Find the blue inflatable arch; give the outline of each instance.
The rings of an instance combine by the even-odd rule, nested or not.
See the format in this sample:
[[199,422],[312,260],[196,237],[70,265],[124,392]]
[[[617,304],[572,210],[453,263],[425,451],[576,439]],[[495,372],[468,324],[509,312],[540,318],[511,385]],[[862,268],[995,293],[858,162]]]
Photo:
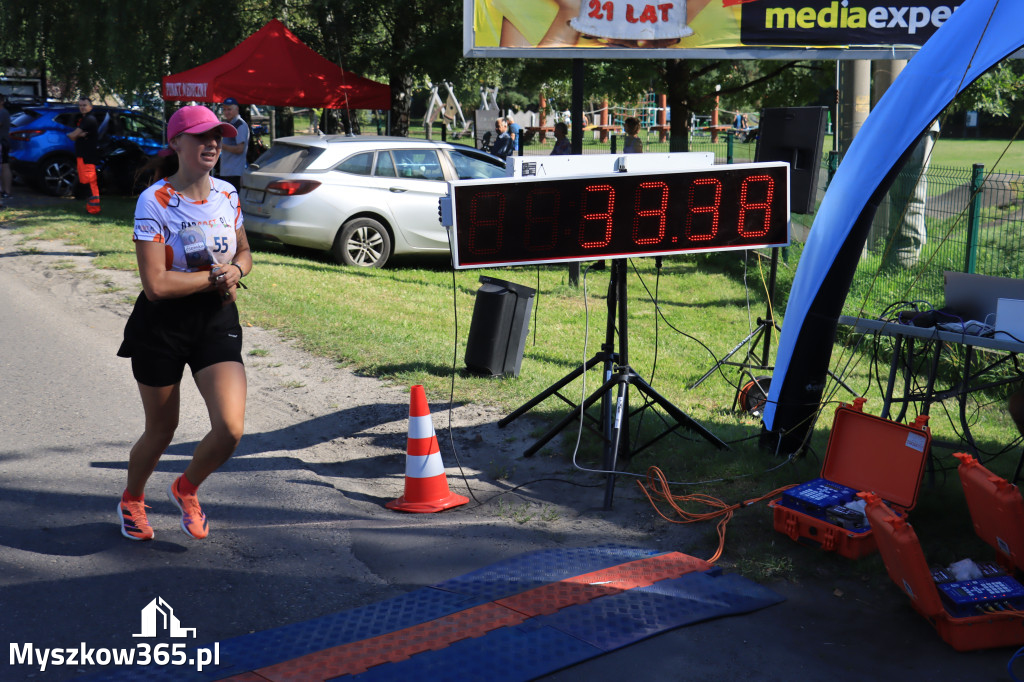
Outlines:
[[827,191],[817,213],[797,269],[780,336],[774,373],[764,414],[764,425],[789,453],[796,450],[805,439],[820,405],[840,314],[876,210],[919,137],[957,94],[997,63],[1024,46],[1024,0],[965,0],[908,64],[869,115],[851,145]]

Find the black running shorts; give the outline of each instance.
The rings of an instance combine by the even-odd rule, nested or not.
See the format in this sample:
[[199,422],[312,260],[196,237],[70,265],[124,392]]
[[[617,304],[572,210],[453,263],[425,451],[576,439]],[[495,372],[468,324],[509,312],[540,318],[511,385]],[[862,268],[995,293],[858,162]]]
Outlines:
[[124,329],[124,339],[118,351],[118,356],[131,358],[134,378],[141,384],[153,387],[169,386],[180,383],[186,363],[194,375],[204,368],[217,363],[231,361],[242,363],[242,332],[235,303],[224,306],[216,293],[205,292],[178,299],[173,299],[151,302],[142,292]]

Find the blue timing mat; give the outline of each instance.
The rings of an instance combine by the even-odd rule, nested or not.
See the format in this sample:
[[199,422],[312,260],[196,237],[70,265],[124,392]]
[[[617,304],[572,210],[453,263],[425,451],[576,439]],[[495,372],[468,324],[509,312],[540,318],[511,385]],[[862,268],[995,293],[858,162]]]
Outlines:
[[121,668],[87,678],[96,681],[135,680],[269,682],[292,680],[380,680],[439,679],[457,669],[462,679],[487,679],[492,682],[528,680],[564,668],[666,631],[710,619],[753,611],[783,601],[781,596],[737,575],[726,575],[705,562],[682,554],[607,545],[598,547],[542,551],[519,556],[439,584],[369,606],[220,642],[220,665],[200,673],[176,666]]

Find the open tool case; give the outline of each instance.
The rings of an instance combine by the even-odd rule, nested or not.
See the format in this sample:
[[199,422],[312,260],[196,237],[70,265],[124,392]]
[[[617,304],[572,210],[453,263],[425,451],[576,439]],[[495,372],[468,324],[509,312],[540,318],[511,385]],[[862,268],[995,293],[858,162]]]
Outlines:
[[989,471],[970,455],[965,453],[955,453],[954,457],[960,460],[958,471],[976,535],[997,550],[997,560],[1007,571],[1024,570],[1024,499],[1016,486]]
[[959,651],[1024,645],[1024,586],[1012,576],[1000,570],[1000,564],[1009,571],[1021,565],[1024,534],[1024,502],[1015,486],[992,474],[969,455],[958,453],[961,464],[958,469],[977,534],[996,548],[999,562],[982,565],[982,577],[968,580],[955,580],[944,571],[929,568],[919,540],[910,524],[873,494],[863,495],[867,502],[866,513],[877,538],[878,549],[892,581],[909,596],[914,609],[930,622],[943,640]]
[[864,516],[849,511],[841,505],[857,500],[857,493],[863,491],[876,493],[902,516],[915,505],[932,437],[926,426],[927,416],[921,415],[911,426],[863,413],[864,398],[856,398],[853,405],[842,404],[836,411],[820,478],[789,489],[781,497],[770,502],[775,530],[796,541],[836,552],[845,557],[855,559],[874,553],[877,549],[875,537]]

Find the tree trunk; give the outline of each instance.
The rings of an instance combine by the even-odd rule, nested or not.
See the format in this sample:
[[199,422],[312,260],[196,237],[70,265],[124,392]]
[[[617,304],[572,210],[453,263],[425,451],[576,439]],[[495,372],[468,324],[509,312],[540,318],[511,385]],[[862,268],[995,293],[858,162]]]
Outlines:
[[275,117],[276,133],[276,137],[284,137],[294,135],[294,115],[291,107],[279,106],[281,107],[274,107],[272,115]]
[[319,124],[321,131],[326,135],[330,135],[337,134],[339,130],[338,115],[338,111],[334,109],[324,108]]
[[666,61],[665,78],[667,86],[667,102],[670,109],[671,120],[670,127],[670,152],[684,152],[689,151],[689,143],[691,131],[692,98],[691,89],[691,75],[689,60],[675,59]]
[[423,15],[417,2],[397,3],[406,6],[398,8],[394,15],[394,23],[391,35],[392,54],[406,56],[392,60],[388,75],[391,91],[391,135],[404,137],[408,137],[411,123],[411,105],[414,81],[413,70],[408,62],[408,56],[416,44],[418,24]]
[[391,136],[408,137],[411,118],[411,110],[412,88],[413,79],[405,72],[392,72],[389,76],[391,92]]

